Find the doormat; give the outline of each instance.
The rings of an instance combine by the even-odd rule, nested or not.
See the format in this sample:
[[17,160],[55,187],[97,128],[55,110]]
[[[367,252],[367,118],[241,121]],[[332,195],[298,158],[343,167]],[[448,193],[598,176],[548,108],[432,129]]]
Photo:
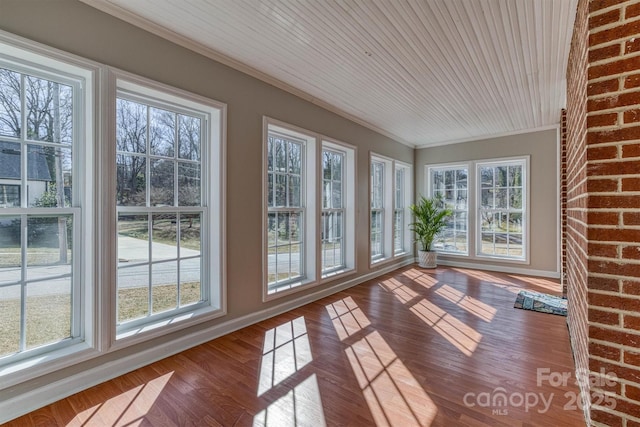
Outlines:
[[567,300],[560,297],[533,291],[523,290],[518,293],[514,306],[516,308],[535,311],[539,312],[565,316],[567,315]]

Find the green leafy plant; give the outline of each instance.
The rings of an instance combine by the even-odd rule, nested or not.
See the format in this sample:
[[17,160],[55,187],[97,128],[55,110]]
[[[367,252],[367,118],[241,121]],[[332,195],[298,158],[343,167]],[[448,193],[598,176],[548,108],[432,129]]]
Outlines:
[[447,223],[447,219],[453,214],[453,210],[443,207],[444,204],[441,198],[436,197],[432,198],[421,197],[420,201],[416,204],[411,205],[410,208],[414,216],[414,222],[410,224],[410,228],[415,234],[415,241],[419,243],[420,250],[425,251],[429,251],[436,237],[445,227]]

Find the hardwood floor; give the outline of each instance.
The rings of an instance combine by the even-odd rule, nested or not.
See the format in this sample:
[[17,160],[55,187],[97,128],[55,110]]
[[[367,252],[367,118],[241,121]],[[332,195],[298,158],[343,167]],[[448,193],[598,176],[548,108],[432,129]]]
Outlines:
[[[424,270],[410,266],[170,357],[62,400],[7,424],[11,426],[44,425],[96,426],[127,425],[180,426],[184,425],[353,426],[385,425],[482,426],[584,426],[582,410],[571,406],[578,395],[565,317],[513,309],[516,293],[523,288],[558,294],[561,286],[553,280],[454,268]],[[537,373],[572,373],[567,385],[551,386],[558,376],[542,377]]]

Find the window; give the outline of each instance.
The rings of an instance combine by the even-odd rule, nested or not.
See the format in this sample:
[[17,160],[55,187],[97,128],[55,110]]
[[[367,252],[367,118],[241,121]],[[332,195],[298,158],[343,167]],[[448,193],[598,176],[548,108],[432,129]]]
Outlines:
[[409,201],[411,200],[411,168],[407,165],[395,161],[395,180],[394,219],[394,255],[399,255],[410,251],[411,237],[408,225],[410,221]]
[[334,278],[355,269],[355,149],[347,144],[327,139],[322,136],[265,117],[264,182],[265,193],[264,300],[268,299]]
[[411,166],[382,156],[372,155],[370,165],[370,258],[372,263],[390,260],[397,256],[411,252],[411,241],[409,228],[410,216],[409,206],[411,202]]
[[[473,258],[490,258],[518,262],[527,262],[527,204],[528,190],[527,183],[528,157],[473,161],[463,164],[426,166],[426,170],[428,194],[433,197],[441,197],[444,204],[454,212],[446,227],[434,244],[435,249],[446,254],[466,256]],[[471,235],[476,238],[470,238],[469,226],[471,226]],[[476,172],[469,174],[474,168]]]
[[383,240],[384,232],[384,211],[385,199],[384,188],[385,162],[375,160],[371,162],[371,230],[370,234],[371,248],[371,257],[372,261],[384,258],[384,244]]
[[302,192],[302,167],[305,142],[271,132],[268,138],[268,200],[269,210],[268,219],[269,241],[268,247],[269,255],[269,284],[276,287],[298,280],[305,275],[304,260],[302,254],[306,238],[304,231],[304,210]]
[[[39,54],[31,45],[21,44],[3,36],[0,45],[3,55],[0,61],[0,334],[0,365],[5,385],[45,372],[47,362],[71,359],[70,355],[89,349],[93,345],[92,290],[92,227],[86,225],[92,217],[91,160],[94,137],[91,131],[93,74],[91,66],[70,65],[66,57],[53,53],[46,56]],[[7,372],[20,374],[21,378],[4,376]]]
[[477,163],[477,177],[479,197],[478,226],[480,233],[477,251],[478,255],[516,259],[525,259],[525,248],[524,244],[526,223],[525,206],[525,180],[526,164],[525,160],[506,161],[481,163]]
[[219,235],[221,220],[221,162],[220,158],[222,106],[186,93],[165,89],[150,82],[132,82],[122,75],[117,80],[118,89],[115,107],[117,238],[117,327],[118,339],[139,333],[147,326],[185,313],[210,314],[221,310],[221,240]]
[[430,186],[430,196],[441,198],[446,208],[453,210],[454,214],[450,217],[444,230],[434,243],[433,248],[439,251],[460,254],[468,254],[468,167],[465,165],[454,165],[450,166],[429,168]]
[[343,234],[345,217],[344,192],[344,153],[324,148],[322,154],[322,174],[323,178],[322,207],[322,252],[322,273],[328,273],[337,269],[345,268],[345,260],[343,248],[344,244]]
[[322,140],[321,171],[322,203],[321,226],[321,277],[325,279],[331,279],[340,274],[353,270],[355,266],[355,148],[347,144],[326,139]]

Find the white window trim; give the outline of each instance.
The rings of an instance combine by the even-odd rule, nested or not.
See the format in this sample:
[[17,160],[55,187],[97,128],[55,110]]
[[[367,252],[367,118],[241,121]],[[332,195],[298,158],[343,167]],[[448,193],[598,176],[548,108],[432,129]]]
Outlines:
[[[355,189],[357,148],[318,133],[265,116],[263,116],[263,145],[262,154],[263,158],[262,185],[263,190],[262,241],[263,258],[262,263],[262,288],[263,302],[270,301],[317,286],[353,273],[356,269],[355,242],[355,230],[356,194]],[[268,135],[270,129],[285,135],[290,135],[294,138],[305,142],[304,167],[307,171],[303,173],[303,205],[305,209],[305,226],[304,247],[305,273],[300,281],[289,283],[288,288],[269,293],[268,282],[268,184],[267,171]],[[344,238],[346,268],[322,275],[321,251],[322,173],[321,161],[322,149],[324,147],[345,153],[345,190],[344,199],[346,214]]]
[[[100,97],[98,91],[102,69],[100,65],[88,60],[0,31],[1,61],[23,72],[44,76],[49,74],[57,80],[61,77],[79,82],[83,93],[74,93],[74,103],[78,104],[74,111],[74,137],[77,145],[73,147],[74,157],[74,167],[77,179],[74,183],[74,194],[81,197],[74,197],[74,208],[81,208],[80,218],[74,226],[74,242],[80,243],[74,253],[73,274],[79,278],[79,296],[81,304],[73,308],[78,323],[75,327],[80,328],[80,338],[66,346],[47,352],[19,357],[16,361],[0,367],[0,382],[3,389],[53,371],[73,365],[98,355],[100,350],[101,334],[97,316],[93,315],[95,307],[99,307],[99,297],[96,293],[95,271],[96,259],[94,248],[96,233],[95,227],[92,221],[95,215],[94,156],[94,152],[98,138],[96,120]],[[11,208],[4,208],[2,212],[9,215]]]
[[[394,174],[393,173],[394,185],[394,194],[395,192],[396,185],[395,181],[396,177],[395,171],[399,169],[404,169],[405,180],[404,187],[402,190],[403,194],[404,206],[400,207],[403,209],[403,246],[401,251],[397,252],[396,253],[394,244],[394,257],[400,257],[412,253],[411,249],[413,245],[410,227],[411,219],[411,212],[410,208],[413,198],[413,169],[410,164],[398,161],[395,161]],[[394,205],[394,212],[398,207]],[[394,195],[394,204],[395,202],[395,193]]]
[[[530,184],[531,180],[529,176],[530,170],[530,155],[499,158],[482,159],[448,163],[430,164],[424,166],[425,176],[425,186],[427,197],[431,195],[431,180],[430,169],[462,167],[467,167],[468,173],[468,212],[467,216],[468,246],[468,254],[444,251],[437,251],[446,257],[461,258],[469,260],[491,261],[512,264],[530,265],[530,235]],[[478,165],[496,163],[511,163],[518,161],[525,161],[523,189],[527,192],[522,202],[525,206],[523,214],[525,221],[525,226],[523,232],[524,243],[523,248],[526,256],[522,259],[517,259],[490,255],[478,254],[478,244],[481,237],[477,201],[479,197],[480,188],[476,185],[477,181]]]
[[[343,203],[345,211],[345,227],[343,231],[343,246],[345,265],[342,269],[335,270],[325,273],[321,273],[321,283],[332,281],[356,270],[355,241],[355,230],[356,194],[355,185],[357,173],[356,169],[357,147],[326,137],[321,137],[322,141],[322,148],[326,148],[331,150],[340,152],[344,154],[343,177]],[[321,270],[321,252],[318,262]],[[321,176],[318,185],[322,187],[322,178]]]
[[[318,169],[316,160],[319,156],[320,146],[317,136],[303,129],[263,116],[263,204],[263,301],[268,301],[315,285],[317,276],[316,259],[319,255],[316,250],[320,226],[318,210],[321,205],[320,195],[316,189],[320,171]],[[303,258],[301,277],[298,281],[289,282],[280,290],[270,292],[268,281],[268,211],[268,181],[267,177],[268,157],[268,139],[269,131],[273,131],[303,142],[302,185],[301,205],[304,211],[303,220],[304,233],[302,246]]]
[[[395,191],[395,177],[396,163],[400,166],[409,168],[409,187],[408,196],[405,200],[406,207],[405,214],[409,218],[405,224],[406,231],[405,245],[411,245],[411,235],[409,227],[411,220],[409,207],[413,202],[413,195],[411,189],[411,184],[413,177],[411,174],[412,169],[412,165],[370,151],[368,181],[368,218],[369,224],[367,236],[368,236],[368,246],[369,250],[368,255],[370,267],[382,265],[406,256],[412,254],[411,246],[409,246],[409,250],[401,253],[394,253],[394,225],[393,221],[394,217]],[[374,161],[384,163],[383,214],[383,226],[382,237],[383,255],[375,259],[372,259],[371,246],[371,193],[372,188],[371,173],[371,166]]]
[[[530,170],[530,155],[513,157],[475,161],[474,164],[475,196],[476,201],[481,200],[481,186],[477,184],[480,167],[486,165],[506,165],[523,162],[523,188],[526,194],[522,201],[524,205],[522,211],[523,219],[525,223],[523,230],[523,257],[512,257],[486,254],[480,253],[481,243],[481,220],[480,215],[476,215],[475,222],[475,257],[478,259],[488,259],[503,262],[507,262],[525,264],[530,264],[530,188],[529,184],[530,180],[528,175]],[[476,204],[476,213],[480,212],[480,206]]]
[[[203,156],[207,157],[207,167],[202,169],[202,182],[208,183],[210,191],[203,192],[203,205],[208,206],[208,214],[201,220],[209,222],[208,235],[202,239],[203,249],[203,265],[207,265],[202,278],[202,285],[209,284],[206,293],[209,299],[209,304],[191,311],[182,312],[158,319],[154,319],[139,325],[119,330],[116,325],[117,289],[117,239],[112,239],[109,255],[101,259],[111,260],[107,269],[113,272],[113,278],[109,281],[110,321],[108,349],[114,350],[138,343],[225,315],[227,311],[226,304],[226,262],[225,258],[226,226],[225,208],[226,146],[226,104],[113,68],[109,68],[108,82],[109,109],[106,125],[109,143],[103,152],[104,163],[107,167],[106,179],[115,182],[115,161],[116,157],[115,134],[115,106],[117,94],[120,90],[141,95],[164,103],[168,103],[205,112],[208,117],[206,131],[208,135],[208,147],[203,147]],[[112,190],[103,200],[103,209],[112,213],[104,218],[105,232],[109,236],[117,236],[116,198],[113,183],[102,182],[102,186],[108,186]]]
[[470,163],[458,163],[449,163],[430,165],[425,166],[426,181],[427,197],[431,197],[433,190],[431,175],[432,170],[451,170],[465,168],[467,169],[467,216],[466,220],[467,240],[467,252],[458,252],[443,250],[437,250],[438,253],[449,256],[456,256],[468,258],[470,253],[471,241],[475,238],[471,235],[471,230],[469,226],[472,213],[471,205],[472,199],[475,204],[475,196],[472,185],[476,181],[470,177],[471,174]]

